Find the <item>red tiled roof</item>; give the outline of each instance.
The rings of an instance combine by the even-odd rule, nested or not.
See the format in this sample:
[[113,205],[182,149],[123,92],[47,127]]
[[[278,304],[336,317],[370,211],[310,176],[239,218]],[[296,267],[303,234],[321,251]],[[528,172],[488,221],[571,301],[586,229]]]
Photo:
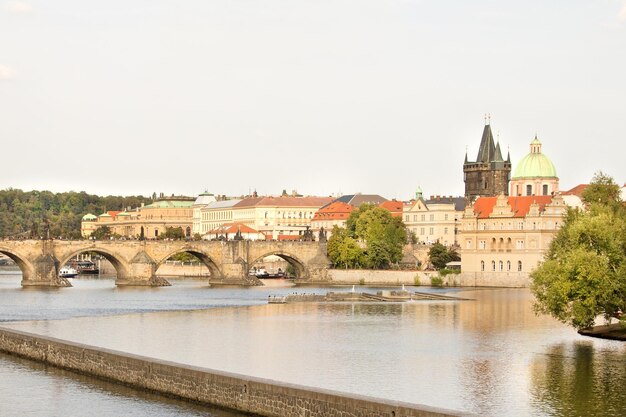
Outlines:
[[403,208],[403,203],[399,201],[391,200],[393,201],[386,201],[380,204],[379,207],[389,210],[394,217],[400,217],[402,216]]
[[206,233],[208,234],[221,233],[225,233],[229,234],[233,233],[237,233],[238,229],[242,233],[260,233],[260,232],[244,224],[240,223],[226,223],[220,227],[210,231]]
[[329,197],[252,197],[250,198],[246,198],[234,205],[235,208],[244,207],[268,206],[273,207],[321,207],[333,201],[333,198]]
[[[508,197],[508,203],[513,212],[513,217],[525,217],[528,213],[532,204],[535,203],[539,204],[539,209],[543,210],[546,204],[549,204],[552,200],[552,196],[521,196],[517,197]],[[478,218],[488,218],[492,213],[497,201],[498,197],[479,197],[474,204],[474,213],[478,215]]]
[[350,215],[355,209],[355,207],[349,204],[339,201],[334,201],[328,205],[318,210],[314,215],[313,220],[325,220],[344,219],[348,219]]
[[580,184],[569,190],[561,194],[566,195],[575,195],[582,198],[582,194],[589,184]]
[[121,211],[107,211],[107,215],[108,214],[114,218],[115,218],[117,214],[121,213]]

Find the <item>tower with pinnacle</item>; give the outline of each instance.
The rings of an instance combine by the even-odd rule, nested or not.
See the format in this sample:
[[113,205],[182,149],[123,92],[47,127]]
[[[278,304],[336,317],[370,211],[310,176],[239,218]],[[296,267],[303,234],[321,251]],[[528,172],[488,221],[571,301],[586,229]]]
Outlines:
[[465,188],[465,198],[471,201],[480,196],[497,196],[501,194],[508,195],[511,168],[510,153],[504,161],[499,142],[495,144],[490,125],[490,120],[486,117],[485,124],[480,145],[478,154],[475,162],[468,161],[468,157],[466,152],[464,165],[463,165]]

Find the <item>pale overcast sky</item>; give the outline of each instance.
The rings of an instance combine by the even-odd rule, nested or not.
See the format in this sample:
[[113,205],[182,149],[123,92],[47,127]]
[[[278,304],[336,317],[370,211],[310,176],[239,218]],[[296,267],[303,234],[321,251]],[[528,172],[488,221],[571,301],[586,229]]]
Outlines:
[[564,190],[586,181],[599,169],[626,182],[626,0],[501,1],[421,0],[110,0],[0,1],[0,189],[13,188],[129,195],[158,192],[194,195],[204,191],[237,196],[255,188],[260,194],[278,194],[284,189],[315,195],[359,192],[380,194],[388,198],[409,199],[419,184],[427,195],[464,193],[462,165],[467,147],[471,161],[476,157],[486,112],[491,114],[491,127],[499,137],[504,154],[510,148],[513,167],[527,152],[535,132],[555,164]]

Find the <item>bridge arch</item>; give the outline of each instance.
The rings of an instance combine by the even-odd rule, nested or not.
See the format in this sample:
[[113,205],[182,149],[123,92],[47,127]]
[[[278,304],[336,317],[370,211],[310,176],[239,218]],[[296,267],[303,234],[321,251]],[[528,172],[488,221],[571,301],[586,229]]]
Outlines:
[[249,263],[249,267],[253,265],[267,257],[272,256],[277,256],[286,261],[290,265],[294,268],[296,274],[295,278],[300,279],[304,279],[309,276],[309,272],[305,262],[295,255],[283,250],[275,250],[273,251],[269,251],[257,257]]
[[116,272],[118,281],[121,278],[126,278],[128,274],[127,267],[126,269],[127,262],[123,260],[121,256],[107,249],[91,246],[77,249],[67,254],[64,254],[60,261],[58,268],[60,268],[69,262],[73,258],[85,252],[95,253],[102,256],[112,264]]
[[34,271],[34,266],[27,260],[27,256],[18,254],[17,252],[0,246],[0,253],[5,255],[15,262],[16,265],[18,266],[22,273],[23,280],[25,281],[29,280],[33,277]]
[[177,249],[170,252],[156,263],[155,272],[162,265],[171,257],[181,253],[188,253],[194,256],[200,260],[209,270],[210,274],[210,279],[219,278],[223,276],[221,271],[218,266],[212,258],[207,254],[200,250],[192,248],[186,247],[181,248]]

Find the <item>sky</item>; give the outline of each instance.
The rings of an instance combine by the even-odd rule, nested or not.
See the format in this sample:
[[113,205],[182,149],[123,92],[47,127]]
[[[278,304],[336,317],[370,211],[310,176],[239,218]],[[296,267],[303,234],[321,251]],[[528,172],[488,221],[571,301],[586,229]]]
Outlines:
[[535,133],[543,143],[543,152],[554,161],[563,191],[590,180],[599,169],[622,183],[626,182],[626,0],[562,0],[558,1],[446,0],[148,0],[89,2],[78,0],[0,1],[0,189],[79,191],[103,195],[197,194],[207,190],[216,194],[243,195],[255,190],[262,195],[278,195],[284,189],[307,195],[374,193],[390,198],[410,199],[419,185],[426,195],[463,195],[464,189],[462,166],[467,149],[470,161],[475,159],[487,113],[504,153],[510,151],[513,167],[528,151]]

